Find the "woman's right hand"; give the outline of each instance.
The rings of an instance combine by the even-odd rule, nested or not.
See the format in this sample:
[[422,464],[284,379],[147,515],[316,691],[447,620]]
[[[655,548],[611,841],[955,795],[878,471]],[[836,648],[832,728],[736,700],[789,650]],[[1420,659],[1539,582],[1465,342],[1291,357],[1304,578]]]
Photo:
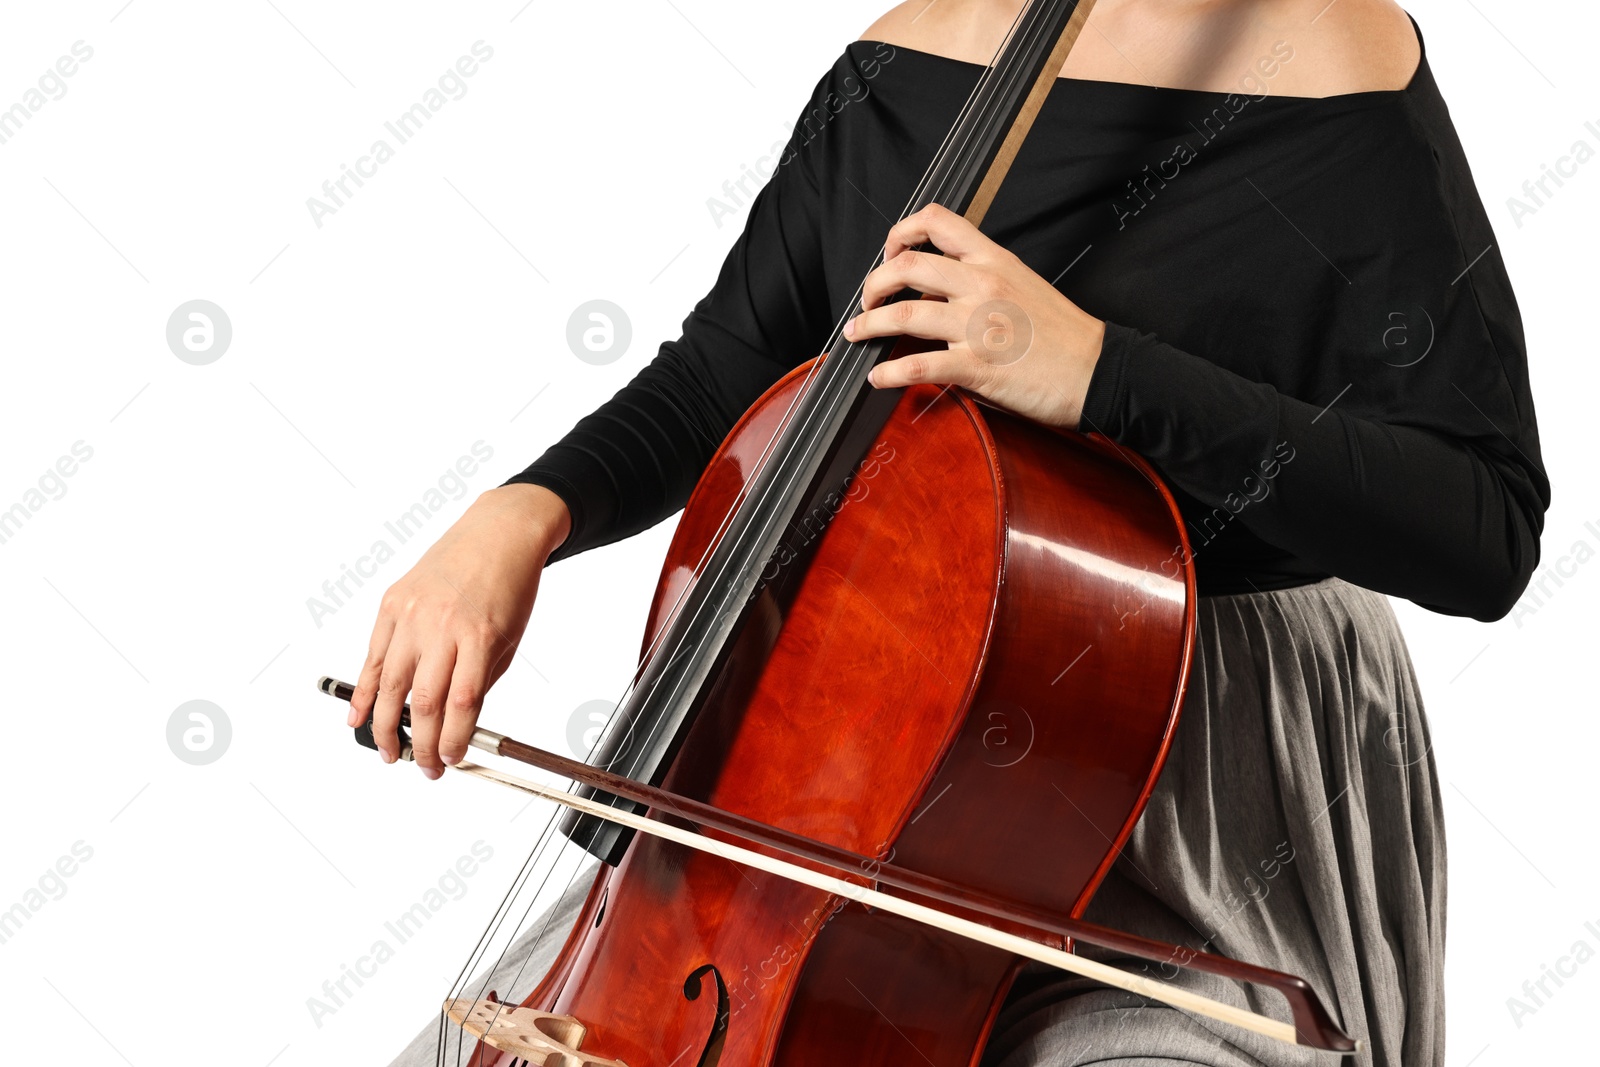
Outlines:
[[399,751],[396,730],[407,694],[411,694],[411,732],[415,762],[431,780],[465,756],[487,690],[505,672],[527,625],[544,565],[570,531],[570,513],[558,496],[543,487],[515,483],[486,491],[383,597],[363,668],[351,702],[350,726],[357,727],[373,715],[373,735],[385,762],[395,762]]

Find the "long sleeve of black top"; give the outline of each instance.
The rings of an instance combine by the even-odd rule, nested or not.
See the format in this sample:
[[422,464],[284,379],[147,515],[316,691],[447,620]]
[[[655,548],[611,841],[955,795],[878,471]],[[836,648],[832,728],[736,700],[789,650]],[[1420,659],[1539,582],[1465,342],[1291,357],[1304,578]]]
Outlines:
[[[1202,593],[1252,592],[1335,576],[1445,612],[1490,620],[1507,614],[1535,568],[1550,488],[1542,468],[1522,327],[1509,281],[1458,139],[1424,58],[1409,88],[1328,98],[1259,97],[1060,79],[983,227],[1108,327],[1086,400],[1082,430],[1099,432],[1147,457],[1174,489],[1186,520]],[[871,42],[855,42],[821,81],[710,292],[635,379],[514,480],[548,486],[570,506],[574,526],[557,559],[643,530],[681,507],[719,441],[768,384],[821,349],[888,229],[883,217],[902,205],[980,71],[976,66]]]

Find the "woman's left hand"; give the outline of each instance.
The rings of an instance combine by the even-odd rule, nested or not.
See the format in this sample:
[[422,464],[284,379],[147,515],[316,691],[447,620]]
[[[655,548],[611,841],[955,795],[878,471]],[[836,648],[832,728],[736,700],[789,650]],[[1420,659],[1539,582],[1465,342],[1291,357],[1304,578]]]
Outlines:
[[[923,384],[961,386],[1010,411],[1051,426],[1077,429],[1089,381],[1100,352],[1105,323],[1086,313],[1008,251],[990,240],[960,215],[933,204],[895,224],[885,244],[885,262],[866,277],[861,312],[846,326],[845,336],[853,341],[882,336],[906,335],[946,343],[948,347],[885,361],[872,371],[869,380],[878,389]],[[934,298],[883,303],[892,294],[908,287]],[[923,243],[931,243],[945,255],[911,251]]]

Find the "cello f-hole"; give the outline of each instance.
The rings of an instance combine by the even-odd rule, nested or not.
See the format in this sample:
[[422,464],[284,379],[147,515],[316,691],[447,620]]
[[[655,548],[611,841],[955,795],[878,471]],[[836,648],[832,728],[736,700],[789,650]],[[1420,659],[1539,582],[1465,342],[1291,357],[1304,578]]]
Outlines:
[[704,964],[690,973],[684,981],[683,992],[686,999],[692,1001],[699,998],[702,988],[702,978],[709,973],[715,982],[717,997],[716,1012],[711,1030],[696,1067],[716,1067],[720,1060],[728,1029],[730,1014],[730,1003],[725,982],[717,967],[712,964]]

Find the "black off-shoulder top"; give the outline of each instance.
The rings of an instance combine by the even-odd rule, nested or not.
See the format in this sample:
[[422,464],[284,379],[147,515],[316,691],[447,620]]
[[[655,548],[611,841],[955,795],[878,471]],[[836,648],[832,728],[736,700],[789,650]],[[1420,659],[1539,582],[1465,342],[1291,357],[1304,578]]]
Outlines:
[[[1174,489],[1189,528],[1201,594],[1252,592],[1305,584],[1330,575],[1443,612],[1489,620],[1507,614],[1534,570],[1550,487],[1542,467],[1521,322],[1511,285],[1452,121],[1423,54],[1407,88],[1319,98],[1272,96],[1270,74],[1295,60],[1287,44],[1242,75],[1240,92],[1223,93],[1067,78],[1057,80],[983,227],[1086,311],[1107,322],[1103,348],[1088,391],[1082,425],[1146,456]],[[511,481],[547,486],[570,506],[573,528],[557,559],[634,534],[680,510],[718,442],[765,387],[822,349],[887,233],[984,68],[875,41],[855,41],[820,80],[710,291],[636,378]]]

